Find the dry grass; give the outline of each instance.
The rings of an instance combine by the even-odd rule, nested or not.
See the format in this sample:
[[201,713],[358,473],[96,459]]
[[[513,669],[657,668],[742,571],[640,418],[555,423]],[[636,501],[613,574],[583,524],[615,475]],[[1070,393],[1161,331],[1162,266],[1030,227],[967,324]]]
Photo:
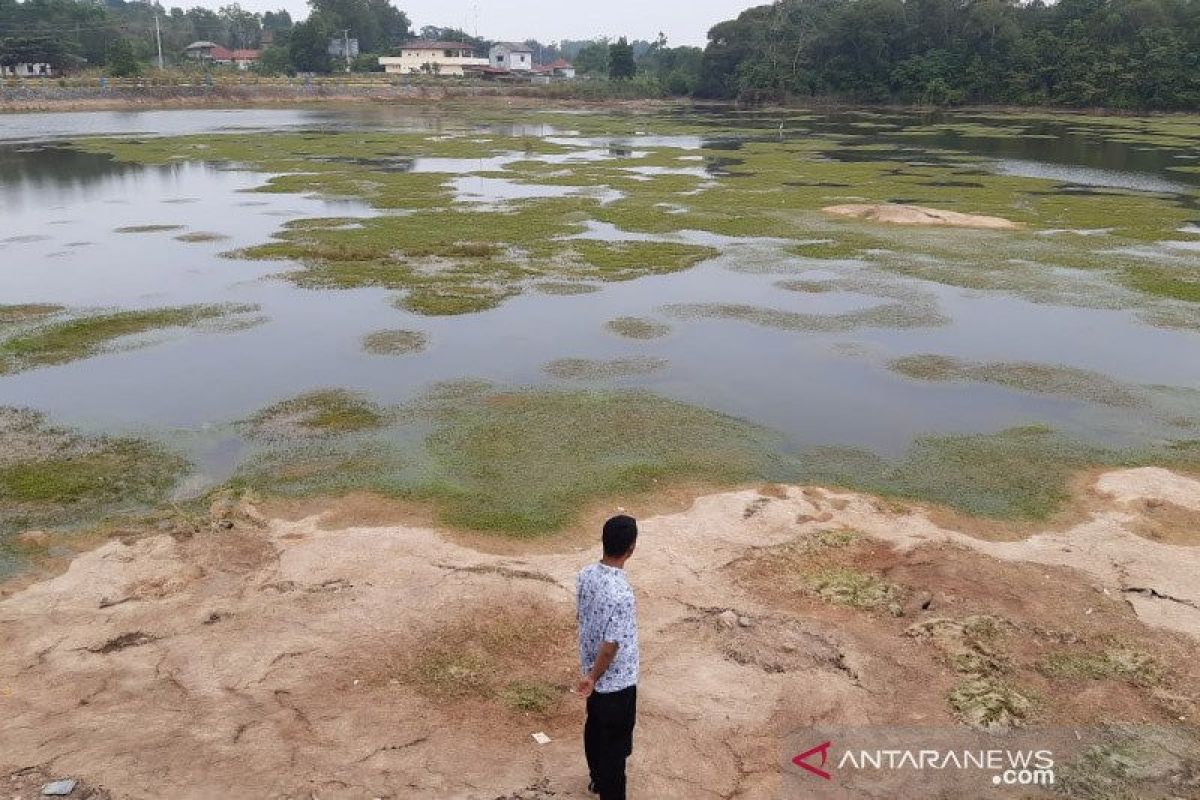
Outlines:
[[567,692],[572,675],[574,626],[568,611],[535,598],[513,596],[507,608],[470,608],[424,637],[410,657],[394,663],[380,677],[405,683],[436,703],[482,701],[520,713],[544,717],[557,711]]

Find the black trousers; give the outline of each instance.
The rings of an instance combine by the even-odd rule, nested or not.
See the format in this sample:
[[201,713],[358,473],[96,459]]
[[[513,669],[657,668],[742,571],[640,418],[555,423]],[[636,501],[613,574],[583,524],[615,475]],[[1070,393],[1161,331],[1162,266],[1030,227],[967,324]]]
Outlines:
[[636,685],[616,692],[604,693],[593,692],[587,699],[587,716],[584,729],[584,746],[591,779],[602,800],[626,800],[625,762],[632,752],[633,731],[636,720]]

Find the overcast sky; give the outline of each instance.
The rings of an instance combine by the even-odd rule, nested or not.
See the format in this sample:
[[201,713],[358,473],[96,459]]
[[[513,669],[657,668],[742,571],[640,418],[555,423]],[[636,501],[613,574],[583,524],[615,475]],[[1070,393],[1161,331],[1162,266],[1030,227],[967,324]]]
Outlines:
[[[477,10],[479,36],[489,39],[522,40],[533,37],[545,43],[562,40],[627,35],[631,38],[653,39],[661,29],[673,45],[704,45],[708,28],[719,22],[734,17],[744,9],[770,1],[762,0],[393,0],[394,4],[407,13],[416,28],[430,24],[448,27],[464,27],[470,34],[475,32]],[[308,14],[305,0],[241,0],[244,8],[257,11],[285,7],[298,19]],[[229,0],[201,0],[214,8]]]

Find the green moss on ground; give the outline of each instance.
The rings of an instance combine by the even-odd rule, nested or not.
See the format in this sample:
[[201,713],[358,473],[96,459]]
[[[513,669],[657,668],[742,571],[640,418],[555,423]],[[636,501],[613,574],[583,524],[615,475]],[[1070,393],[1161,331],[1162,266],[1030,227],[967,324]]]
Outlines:
[[885,610],[897,617],[902,614],[903,591],[899,587],[884,580],[881,576],[844,566],[824,568],[808,572],[801,577],[805,587],[827,602],[867,610]]
[[65,363],[95,356],[109,349],[120,339],[153,331],[222,321],[257,310],[257,306],[213,305],[195,305],[179,307],[125,311],[89,315],[42,325],[16,333],[0,341],[0,374],[17,372],[38,367]]
[[1163,666],[1154,656],[1141,650],[1125,647],[1113,647],[1100,651],[1088,651],[1066,650],[1047,655],[1038,667],[1050,676],[1072,680],[1084,679],[1091,680],[1117,680],[1144,687],[1158,686],[1165,677]]

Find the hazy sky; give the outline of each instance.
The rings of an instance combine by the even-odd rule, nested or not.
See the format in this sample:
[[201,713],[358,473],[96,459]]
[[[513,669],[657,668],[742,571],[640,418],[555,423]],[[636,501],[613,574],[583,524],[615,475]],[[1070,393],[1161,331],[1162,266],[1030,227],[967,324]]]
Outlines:
[[[416,28],[429,24],[450,27],[464,27],[470,34],[475,31],[477,10],[479,35],[484,38],[521,40],[535,38],[543,42],[604,36],[653,39],[661,29],[672,44],[704,45],[708,28],[718,22],[734,17],[744,9],[770,1],[762,0],[393,0],[394,4],[406,12]],[[243,8],[258,11],[284,7],[299,19],[307,14],[306,0],[242,0]],[[186,6],[198,1],[215,8],[223,3],[216,0],[175,0]]]

